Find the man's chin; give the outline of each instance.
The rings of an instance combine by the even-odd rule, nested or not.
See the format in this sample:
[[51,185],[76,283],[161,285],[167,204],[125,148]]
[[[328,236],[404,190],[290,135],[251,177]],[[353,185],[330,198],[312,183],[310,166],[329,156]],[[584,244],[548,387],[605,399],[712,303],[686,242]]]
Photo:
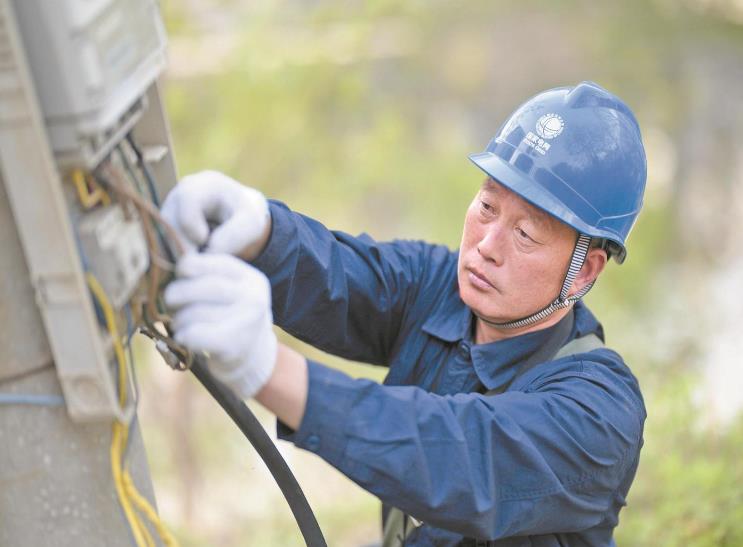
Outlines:
[[507,312],[495,306],[482,307],[481,302],[478,302],[478,299],[473,299],[469,302],[465,299],[463,299],[464,303],[468,306],[475,316],[488,324],[497,325],[507,323],[521,319],[529,313],[525,313],[523,315],[515,316],[512,309]]
[[488,323],[504,323],[513,320],[509,317],[499,311],[501,310],[485,309],[476,302],[470,303],[463,299],[464,303],[468,306],[475,316]]
[[[501,315],[497,309],[493,309],[490,306],[488,310],[482,306],[483,296],[474,292],[473,290],[459,288],[460,298],[473,312],[477,316],[493,322],[505,322],[509,319],[501,319]],[[492,296],[489,300],[493,300]]]
[[514,318],[488,314],[474,308],[470,308],[475,316],[481,320],[488,324],[495,325],[506,323],[514,320]]

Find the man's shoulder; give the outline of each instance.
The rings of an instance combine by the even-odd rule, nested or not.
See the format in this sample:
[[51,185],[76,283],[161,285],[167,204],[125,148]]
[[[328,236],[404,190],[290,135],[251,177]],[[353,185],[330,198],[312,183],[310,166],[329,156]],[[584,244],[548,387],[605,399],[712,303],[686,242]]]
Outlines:
[[619,354],[609,347],[602,347],[589,351],[565,356],[536,367],[519,382],[517,389],[526,393],[535,393],[550,394],[573,401],[587,408],[591,408],[599,415],[609,411],[616,417],[623,415],[641,429],[646,415],[645,405],[638,380]]
[[[638,380],[621,354],[619,348],[615,348],[610,343],[605,346],[594,350],[573,355],[571,359],[563,360],[561,364],[572,369],[578,368],[584,375],[588,375],[598,378],[605,378],[607,382],[617,382],[634,393],[642,404],[642,397]],[[602,325],[584,302],[578,301],[575,307],[576,337],[593,334],[605,341],[604,329]]]
[[442,286],[449,285],[456,281],[456,270],[458,259],[458,251],[453,251],[444,245],[431,243],[420,240],[411,240],[397,239],[391,241],[380,243],[379,247],[382,254],[387,256],[388,262],[397,261],[407,264],[406,268],[413,276],[411,281],[418,286],[421,291],[425,292],[432,289],[439,290]]
[[524,378],[526,384],[533,386],[568,378],[585,376],[604,377],[611,382],[620,381],[637,386],[637,380],[633,373],[620,354],[614,349],[608,346],[603,346],[583,350],[579,348],[574,352],[562,355],[535,367],[528,376]]

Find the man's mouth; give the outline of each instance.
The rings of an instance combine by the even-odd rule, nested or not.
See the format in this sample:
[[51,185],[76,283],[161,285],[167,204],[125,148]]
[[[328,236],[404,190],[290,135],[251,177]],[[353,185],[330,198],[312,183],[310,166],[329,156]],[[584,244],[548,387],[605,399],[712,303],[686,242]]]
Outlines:
[[477,288],[484,291],[493,290],[498,290],[488,279],[483,273],[476,269],[471,267],[466,268],[468,274],[468,278],[471,284]]

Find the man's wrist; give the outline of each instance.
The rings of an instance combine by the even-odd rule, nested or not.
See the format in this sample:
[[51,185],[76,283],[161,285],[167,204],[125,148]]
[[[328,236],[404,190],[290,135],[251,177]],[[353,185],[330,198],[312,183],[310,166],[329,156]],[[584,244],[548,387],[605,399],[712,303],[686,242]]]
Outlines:
[[295,430],[299,428],[303,418],[307,401],[309,385],[307,361],[302,355],[282,344],[278,344],[276,364],[268,381],[256,395],[256,400],[273,413],[285,424]]
[[246,261],[251,262],[259,256],[260,256],[268,244],[272,230],[272,218],[269,210],[264,228],[257,240],[247,246],[239,253],[238,257]]

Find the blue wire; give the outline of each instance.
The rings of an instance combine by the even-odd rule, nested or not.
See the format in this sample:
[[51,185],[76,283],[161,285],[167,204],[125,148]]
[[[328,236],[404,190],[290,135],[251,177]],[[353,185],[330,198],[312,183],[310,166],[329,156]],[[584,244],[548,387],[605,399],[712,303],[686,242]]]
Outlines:
[[0,396],[0,405],[23,405],[46,406],[63,406],[65,403],[64,397],[57,395],[45,395],[23,394],[14,394],[2,393]]
[[[145,160],[141,151],[134,140],[132,133],[126,135],[126,139],[136,156],[138,165],[146,181],[150,195],[151,200],[159,210],[161,206],[160,197],[152,174]],[[173,263],[176,261],[175,256],[160,226],[156,224],[155,229],[161,245],[168,259]],[[119,152],[123,162],[133,179],[137,182],[138,178],[133,172],[124,152],[119,147]]]
[[81,260],[82,265],[84,271],[89,271],[89,261],[86,255],[81,241],[80,236],[77,225],[73,225],[73,232],[76,244]]
[[136,333],[136,328],[133,322],[133,320],[130,303],[127,303],[124,308],[126,318],[127,326],[127,343],[131,352],[131,344],[130,344],[132,336]]
[[[127,325],[128,334],[127,335],[127,351],[129,362],[131,365],[132,382],[135,388],[137,397],[135,400],[135,405],[138,404],[139,389],[134,361],[134,355],[131,340],[136,331],[135,325],[134,327],[131,309],[131,306],[128,302],[124,308]],[[130,430],[124,450],[123,458],[126,459],[128,456],[134,431],[136,431],[138,420],[136,411],[130,424]]]
[[[83,272],[91,272],[88,259],[85,253],[77,226],[73,224],[73,232],[76,244],[83,268]],[[91,294],[97,319],[100,325],[105,326],[105,317],[102,309],[91,291]]]
[[143,173],[150,192],[153,203],[160,209],[160,198],[152,175],[145,161],[142,153],[138,146],[137,146],[131,133],[127,134],[126,139],[134,151],[141,169]]

